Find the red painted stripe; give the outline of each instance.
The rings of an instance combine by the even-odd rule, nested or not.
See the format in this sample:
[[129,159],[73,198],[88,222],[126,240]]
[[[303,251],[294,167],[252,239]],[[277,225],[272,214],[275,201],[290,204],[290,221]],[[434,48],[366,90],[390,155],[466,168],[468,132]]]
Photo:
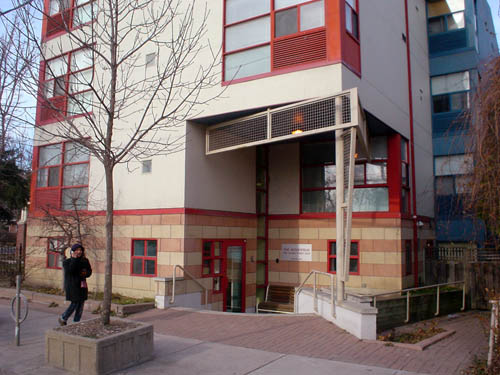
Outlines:
[[[305,213],[301,214],[290,214],[270,215],[267,217],[271,220],[286,220],[309,219],[331,219],[336,217],[336,213]],[[407,219],[406,215],[404,215],[398,212],[353,212],[353,218],[396,218]]]

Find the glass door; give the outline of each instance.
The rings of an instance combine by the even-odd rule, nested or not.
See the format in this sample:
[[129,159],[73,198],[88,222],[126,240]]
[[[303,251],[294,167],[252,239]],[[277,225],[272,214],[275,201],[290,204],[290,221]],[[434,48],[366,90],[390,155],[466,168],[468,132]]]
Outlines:
[[243,241],[224,241],[225,252],[226,256],[226,270],[225,281],[224,304],[224,311],[231,312],[245,312],[245,247]]

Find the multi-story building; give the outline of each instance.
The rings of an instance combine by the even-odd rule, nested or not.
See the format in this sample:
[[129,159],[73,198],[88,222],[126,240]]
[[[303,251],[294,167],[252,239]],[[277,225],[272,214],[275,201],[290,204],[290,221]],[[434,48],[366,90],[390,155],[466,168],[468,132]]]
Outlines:
[[[423,278],[423,250],[434,238],[434,191],[430,77],[439,73],[429,69],[428,28],[429,14],[425,0],[378,1],[362,0],[221,0],[209,2],[208,34],[212,45],[222,46],[222,62],[219,72],[223,94],[176,130],[186,139],[182,152],[149,158],[115,168],[115,211],[113,291],[129,295],[154,296],[162,279],[171,277],[176,265],[181,265],[209,290],[212,308],[227,311],[252,311],[269,283],[299,285],[311,270],[336,273],[336,160],[335,130],[350,126],[360,129],[358,140],[368,143],[368,151],[357,149],[352,206],[351,248],[347,288],[396,290],[418,284]],[[60,285],[60,256],[52,250],[58,239],[47,237],[39,220],[48,204],[61,210],[69,209],[76,200],[79,210],[98,215],[94,225],[99,229],[103,192],[103,173],[99,162],[69,141],[43,138],[42,126],[57,126],[57,115],[39,107],[34,154],[34,173],[28,235],[28,262],[46,265],[29,273],[30,282]],[[57,82],[99,70],[98,64],[87,60],[84,53],[63,43],[65,32],[55,26],[63,18],[69,27],[85,27],[83,5],[74,0],[63,10],[47,1],[47,16],[44,21],[42,40],[65,49],[43,61],[40,79],[52,99],[65,96]],[[71,99],[58,101],[68,112],[91,111],[92,91],[79,85],[71,96],[83,98],[88,107],[76,106]],[[104,266],[101,247],[93,249],[94,276],[89,281],[90,290],[102,288]],[[197,286],[189,283],[181,293],[198,292]],[[146,57],[146,68],[154,59]],[[197,15],[203,14],[201,3]],[[49,65],[51,74],[44,73]]]
[[432,113],[436,203],[435,213],[436,217],[436,240],[440,246],[482,246],[486,238],[486,233],[483,223],[464,211],[462,194],[466,194],[467,174],[472,166],[472,158],[467,152],[470,146],[464,136],[469,126],[475,126],[464,118],[464,111],[468,109],[473,101],[475,87],[485,63],[492,58],[498,55],[498,47],[490,10],[486,0],[463,0],[441,1],[428,1],[427,12],[429,31],[429,65],[433,108]]

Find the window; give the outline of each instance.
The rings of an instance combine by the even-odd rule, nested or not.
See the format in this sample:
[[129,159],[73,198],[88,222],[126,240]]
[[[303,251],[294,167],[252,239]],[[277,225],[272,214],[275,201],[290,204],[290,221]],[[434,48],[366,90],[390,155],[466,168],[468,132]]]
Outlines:
[[404,213],[410,213],[410,179],[409,152],[408,141],[404,139],[401,139],[401,176],[402,180],[401,185],[402,185],[401,206],[401,211]]
[[469,174],[472,172],[473,164],[472,155],[468,154],[460,155],[439,156],[434,158],[435,170],[435,188],[437,196],[447,196],[451,195],[464,194],[468,193],[471,179]]
[[[349,267],[349,274],[359,275],[359,243],[356,241],[351,241],[351,249]],[[336,245],[336,241],[328,241],[328,272],[332,273],[336,273],[337,268],[336,263],[337,254]]]
[[222,293],[223,262],[222,241],[203,241],[202,266],[202,277],[213,277],[213,293]]
[[428,17],[428,27],[429,35],[461,29],[465,28],[465,17],[464,13],[465,9],[465,4],[464,0],[439,0],[435,1],[427,1]]
[[132,242],[131,273],[132,275],[137,276],[146,276],[151,277],[156,276],[157,272],[157,240],[151,239],[134,239]]
[[[301,160],[302,166],[302,212],[335,212],[336,200],[335,186],[336,182],[335,149],[334,142],[322,142],[302,144]],[[370,211],[388,211],[387,158],[387,142],[386,137],[373,137],[372,142],[373,146],[372,161],[360,160],[356,161],[353,197],[353,211],[361,212]]]
[[78,27],[94,20],[95,4],[94,0],[48,0],[47,24],[45,35],[48,36],[70,29]]
[[358,21],[357,0],[345,0],[345,12],[346,26],[346,30],[353,36],[357,39],[359,39],[359,25]]
[[[325,21],[324,0],[226,0],[225,7],[224,80],[228,81],[261,74],[287,66],[325,59],[326,55],[326,43],[323,37],[313,34],[321,27],[324,32]],[[320,42],[320,47],[313,50],[307,47],[309,42],[316,46]],[[289,41],[284,44],[279,41]],[[303,34],[308,34],[304,39]]]
[[64,258],[62,251],[64,250],[63,246],[63,240],[56,238],[48,238],[47,245],[47,257],[46,268],[61,269]]
[[80,49],[49,60],[45,64],[42,84],[45,103],[42,102],[40,110],[41,114],[40,119],[42,121],[54,120],[63,116],[74,116],[80,114],[87,113],[92,111],[92,94],[91,87],[93,75],[93,61],[92,52],[87,49]]
[[60,208],[64,210],[77,209],[87,209],[88,187],[89,159],[89,152],[81,146],[76,143],[70,142],[66,142],[43,146],[38,147],[38,162],[36,188],[36,197],[43,193],[47,201],[43,202],[36,202],[39,207],[40,203],[52,205],[55,208]]
[[143,161],[142,162],[142,173],[144,174],[153,172],[152,171],[152,160],[145,160]]
[[412,241],[410,240],[406,240],[405,243],[405,274],[407,275],[411,275],[412,273]]
[[146,55],[146,60],[145,65],[146,69],[150,67],[151,67],[155,66],[156,62],[156,53],[153,52]]
[[454,111],[460,111],[469,108],[469,96],[470,84],[469,71],[455,73],[432,77],[431,81],[433,105],[433,112],[438,113]]

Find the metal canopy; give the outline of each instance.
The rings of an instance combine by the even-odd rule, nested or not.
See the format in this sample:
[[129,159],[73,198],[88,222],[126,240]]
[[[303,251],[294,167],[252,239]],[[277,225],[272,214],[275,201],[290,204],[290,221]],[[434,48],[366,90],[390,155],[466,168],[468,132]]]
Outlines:
[[300,102],[266,111],[208,127],[206,131],[206,155],[247,147],[277,142],[315,134],[356,127],[359,134],[358,140],[364,152],[368,155],[367,148],[367,137],[366,122],[358,99],[357,87],[334,95]]

